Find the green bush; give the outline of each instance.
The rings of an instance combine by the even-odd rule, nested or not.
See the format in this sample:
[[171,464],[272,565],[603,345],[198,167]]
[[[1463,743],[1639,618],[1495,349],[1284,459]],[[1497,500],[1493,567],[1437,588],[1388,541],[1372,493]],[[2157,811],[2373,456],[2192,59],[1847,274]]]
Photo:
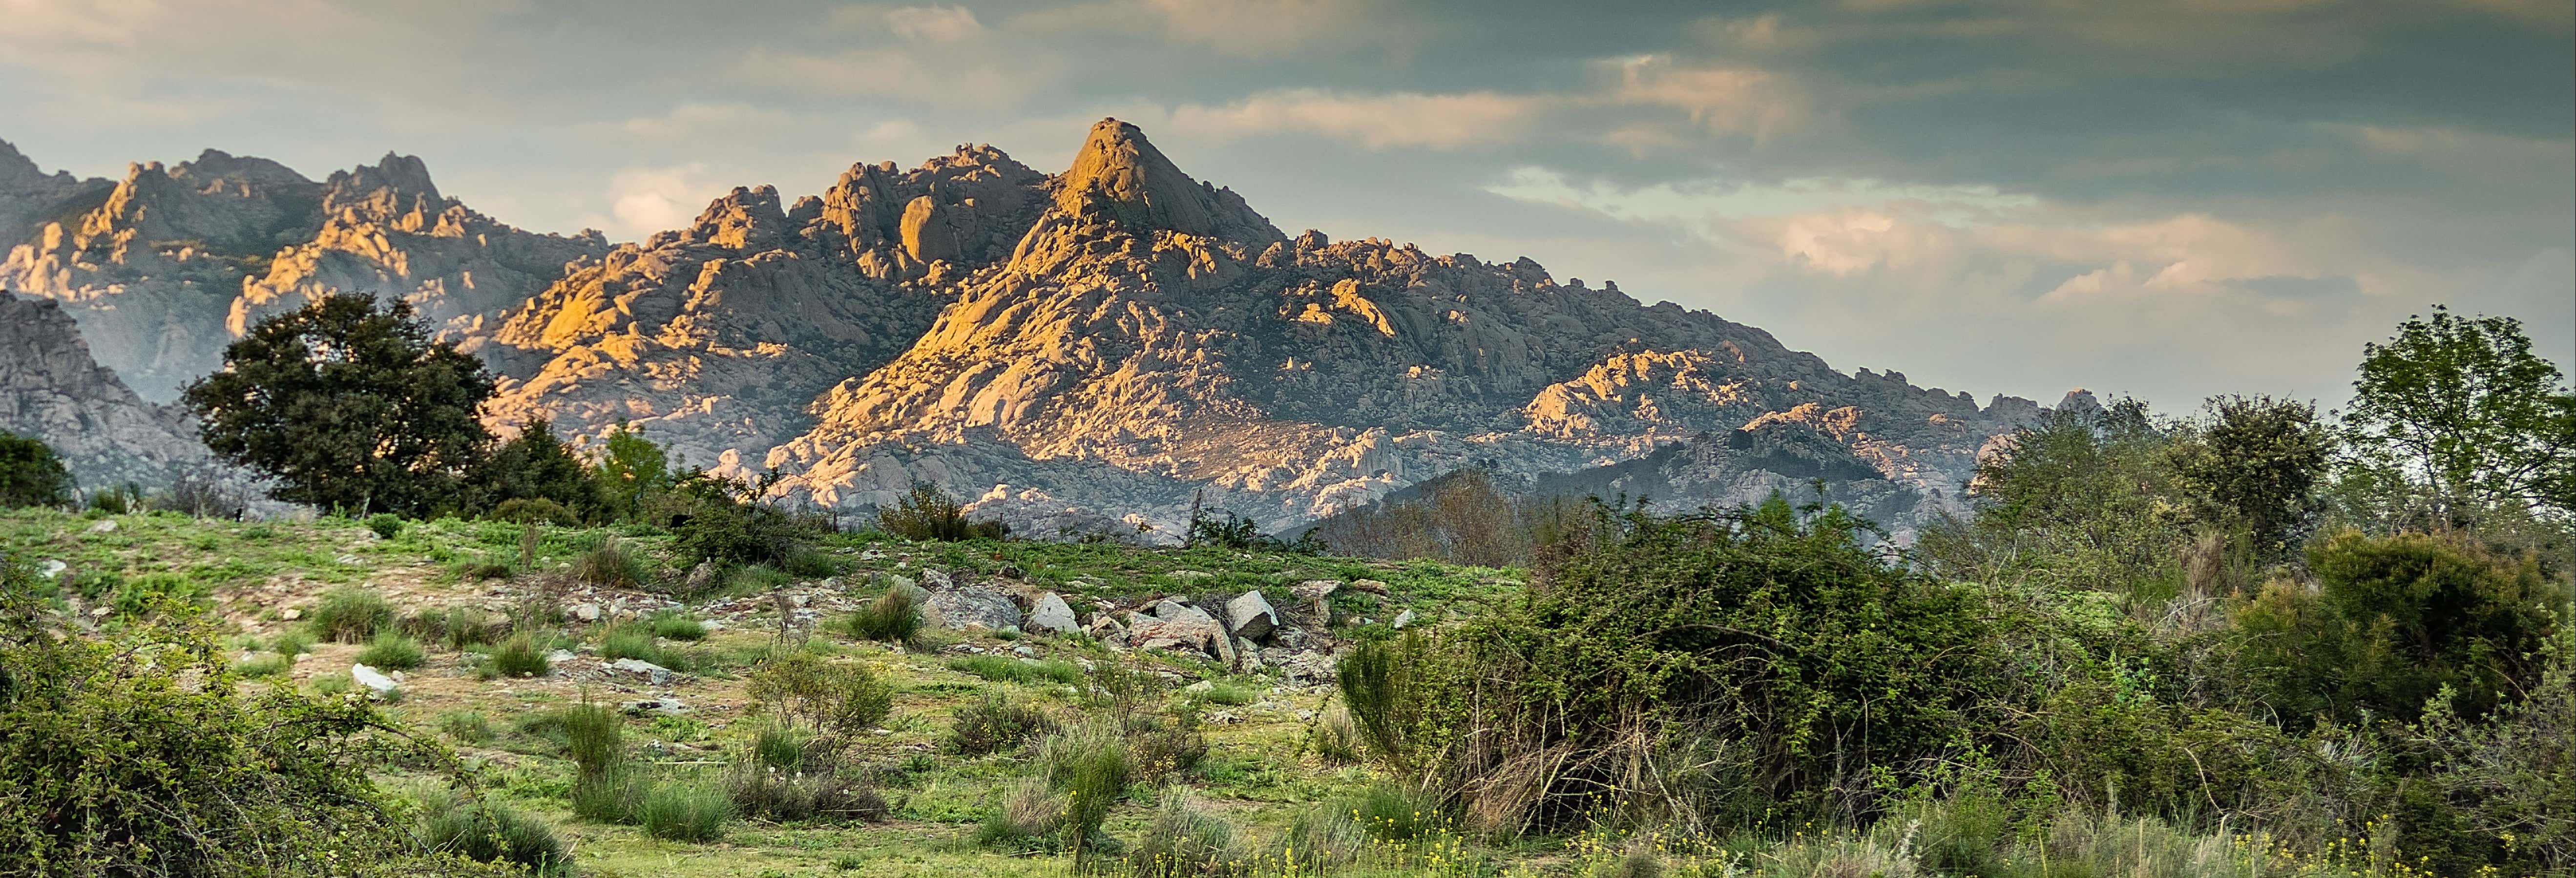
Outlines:
[[390,797],[373,784],[374,771],[388,764],[448,764],[433,745],[380,732],[382,721],[371,706],[354,699],[309,699],[279,686],[252,695],[239,685],[224,651],[201,625],[145,623],[92,634],[54,612],[37,592],[41,581],[17,565],[0,561],[0,790],[0,857],[7,871],[54,875],[270,875],[278,864],[368,861],[395,872],[413,859],[411,829]]
[[767,710],[790,722],[800,721],[819,731],[844,735],[861,734],[881,723],[892,709],[892,687],[864,663],[833,663],[800,650],[771,657],[747,675],[746,693],[754,700],[756,708]]
[[828,820],[839,821],[883,819],[889,811],[885,800],[864,783],[831,770],[809,771],[786,770],[762,765],[755,761],[740,761],[728,768],[724,780],[726,794],[741,814],[785,821]]
[[70,502],[73,480],[64,463],[49,446],[38,440],[0,429],[0,509],[33,506],[61,506]]
[[519,634],[511,637],[490,652],[487,658],[487,666],[492,673],[506,677],[533,677],[546,675],[551,669],[544,650],[527,634]]
[[973,756],[989,755],[1022,746],[1028,742],[1055,729],[1057,724],[1042,711],[995,694],[955,707],[954,721],[946,740],[949,749],[962,755]]
[[575,567],[575,577],[583,582],[605,587],[628,589],[640,587],[648,576],[648,571],[643,561],[611,535],[604,540],[599,547],[582,555]]
[[377,635],[370,644],[359,652],[356,658],[357,662],[381,669],[407,670],[420,666],[424,658],[422,650],[416,641],[388,629]]
[[599,655],[604,660],[612,661],[629,658],[638,659],[659,664],[660,652],[656,646],[654,634],[648,628],[632,625],[621,625],[608,629],[600,640]]
[[1217,681],[1198,694],[1199,699],[1209,703],[1228,706],[1244,706],[1252,703],[1260,697],[1253,688],[1231,682]]
[[856,638],[891,643],[907,643],[917,638],[922,625],[919,596],[912,588],[892,587],[864,608],[845,619],[840,627]]
[[451,797],[436,797],[424,811],[423,841],[433,852],[452,853],[479,862],[507,862],[539,875],[571,875],[573,858],[548,824],[491,801],[461,802]]
[[405,521],[400,516],[388,513],[381,513],[367,517],[362,524],[381,539],[390,541],[397,538],[404,529]]
[[1034,853],[1051,848],[1066,819],[1066,800],[1052,792],[1042,780],[1028,779],[1004,789],[1001,800],[976,827],[970,838],[978,846],[1014,853]]
[[1362,758],[1360,734],[1347,709],[1337,706],[1320,714],[1308,732],[1307,745],[1325,766],[1340,766],[1357,764]]
[[2250,677],[2268,682],[2271,703],[2296,723],[2318,716],[2349,724],[2366,715],[2412,720],[2436,694],[2447,692],[2453,709],[2479,716],[2530,685],[2539,670],[2533,659],[2567,609],[2568,594],[2542,579],[2536,560],[2500,557],[2461,541],[2417,533],[2376,537],[2345,530],[2312,545],[2307,558],[2319,584],[2314,594],[2292,583],[2275,583],[2238,614]]
[[1127,796],[1129,786],[1138,769],[1118,727],[1109,724],[1089,723],[1059,730],[1041,740],[1036,760],[1048,789],[1064,796],[1062,833],[1081,861],[1096,848],[1094,841],[1112,808]]
[[807,549],[807,527],[780,510],[744,498],[759,493],[750,487],[698,473],[684,475],[674,490],[688,501],[684,511],[671,517],[672,551],[689,566],[710,560],[723,564],[783,565]]
[[342,643],[363,643],[374,637],[379,629],[392,625],[397,617],[392,606],[374,592],[355,588],[343,588],[324,594],[310,615],[310,626],[321,638]]
[[1083,674],[1078,666],[1059,660],[1029,660],[993,655],[972,655],[950,659],[946,666],[951,670],[967,673],[990,681],[1028,684],[1051,683],[1069,685],[1081,683]]
[[233,665],[235,673],[242,677],[255,679],[282,675],[293,667],[293,660],[287,656],[273,654],[240,660]]
[[647,835],[658,839],[687,842],[713,841],[723,836],[726,825],[736,817],[736,809],[730,797],[720,788],[699,782],[664,782],[656,785],[645,795],[639,821]]
[[295,628],[282,633],[272,642],[272,649],[279,655],[289,659],[309,651],[314,642],[314,636],[307,629]]
[[932,484],[916,481],[893,508],[881,508],[878,513],[880,529],[889,534],[914,541],[960,541],[972,537],[972,527],[959,502]]
[[796,551],[779,564],[783,572],[794,578],[804,580],[817,580],[838,575],[841,571],[840,565],[829,554],[811,549]]
[[552,499],[539,498],[515,498],[498,503],[484,516],[490,520],[526,524],[550,524],[563,527],[578,527],[582,523],[579,515],[569,507]]
[[768,770],[798,772],[804,768],[808,748],[813,742],[812,736],[792,726],[775,723],[762,723],[755,731],[749,754],[752,764]]
[[574,814],[584,819],[603,823],[633,825],[641,822],[646,802],[657,787],[653,776],[641,767],[621,761],[596,774],[577,774],[568,795],[569,803]]
[[606,706],[586,703],[558,710],[556,724],[565,736],[567,754],[583,774],[598,774],[623,764],[625,757],[622,740],[624,721],[616,711]]

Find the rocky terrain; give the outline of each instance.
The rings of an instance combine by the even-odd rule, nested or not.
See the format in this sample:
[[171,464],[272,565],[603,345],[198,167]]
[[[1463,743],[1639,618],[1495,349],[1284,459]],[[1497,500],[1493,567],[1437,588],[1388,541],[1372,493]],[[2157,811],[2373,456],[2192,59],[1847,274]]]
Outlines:
[[94,360],[70,316],[54,301],[0,294],[0,429],[39,439],[55,449],[84,488],[98,488],[133,483],[160,488],[181,477],[208,477],[220,469],[196,437],[194,420],[175,408],[145,401]]
[[890,163],[855,165],[824,193],[787,200],[770,187],[739,188],[713,202],[691,226],[611,248],[595,231],[569,238],[514,230],[441,195],[418,159],[396,156],[315,182],[272,162],[209,151],[191,163],[137,165],[117,184],[44,175],[13,151],[0,154],[0,233],[13,234],[0,285],[63,302],[104,362],[154,400],[214,366],[222,343],[251,322],[331,290],[403,297],[502,376],[502,395],[486,414],[504,432],[538,416],[581,438],[629,420],[691,462],[741,476],[776,468],[791,499],[853,510],[887,502],[917,480],[935,482],[1027,535],[1174,535],[1197,502],[1284,530],[1468,465],[1565,486],[1650,481],[1669,503],[1734,502],[1819,479],[1902,535],[1953,502],[1981,447],[2042,411],[2034,402],[1914,387],[1898,372],[1845,374],[1749,325],[1552,275],[1530,259],[1494,262],[1384,241],[1282,233],[1233,192],[1191,178],[1128,123],[1102,120],[1063,174],[1036,172],[989,146],[965,146],[906,171]]

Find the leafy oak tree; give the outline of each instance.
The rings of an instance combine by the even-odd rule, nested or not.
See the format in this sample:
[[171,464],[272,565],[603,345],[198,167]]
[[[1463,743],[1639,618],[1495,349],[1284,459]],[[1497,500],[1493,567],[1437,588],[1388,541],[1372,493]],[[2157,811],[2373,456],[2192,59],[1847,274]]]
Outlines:
[[2363,468],[2376,471],[2380,480],[2420,482],[2439,515],[2452,518],[2507,504],[2576,511],[2576,400],[2556,366],[2534,354],[2518,320],[2505,317],[2460,318],[2435,305],[2430,318],[2410,317],[2386,343],[2366,344],[2354,401],[2344,419]]
[[218,456],[275,477],[274,498],[357,514],[388,512],[417,516],[458,505],[462,483],[487,455],[493,439],[477,418],[477,410],[494,392],[494,383],[475,359],[433,339],[406,302],[382,305],[365,295],[333,295],[260,323],[226,349],[224,369],[188,385],[182,399],[201,419],[200,436]]

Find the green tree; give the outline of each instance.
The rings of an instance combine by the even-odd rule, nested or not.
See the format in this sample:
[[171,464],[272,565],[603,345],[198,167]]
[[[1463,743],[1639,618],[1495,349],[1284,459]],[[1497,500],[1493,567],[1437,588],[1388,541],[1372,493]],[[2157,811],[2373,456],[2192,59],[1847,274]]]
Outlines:
[[2518,320],[2504,317],[2459,318],[2437,305],[2429,318],[2411,316],[2386,343],[2366,344],[2354,401],[2344,418],[2364,466],[2398,473],[2422,483],[2445,518],[2505,504],[2576,509],[2576,400],[2557,367],[2534,354]]
[[226,349],[224,369],[188,385],[182,399],[201,419],[200,435],[216,455],[275,477],[274,498],[357,514],[392,512],[416,517],[457,505],[462,481],[488,454],[492,438],[477,418],[477,410],[494,392],[493,382],[475,359],[431,338],[429,327],[415,320],[410,305],[397,301],[383,307],[364,295],[334,295],[260,323]]
[[2193,520],[2191,508],[2165,459],[2171,438],[2155,426],[2143,403],[2124,399],[2099,413],[2061,412],[2013,435],[2008,446],[1982,460],[1966,492],[1979,503],[1971,517],[1930,528],[1919,543],[1921,557],[1943,576],[1982,582],[2028,581],[2071,590],[2129,593],[2177,590],[2181,575],[2176,552]]
[[526,423],[519,436],[501,445],[478,472],[477,486],[488,508],[513,500],[552,500],[584,519],[597,519],[611,504],[589,465],[554,433],[549,420],[541,418]]
[[59,505],[69,501],[73,479],[62,461],[49,446],[39,440],[0,430],[0,508]]
[[2167,460],[2187,491],[2195,498],[2201,520],[2242,533],[2251,544],[2256,560],[2271,561],[2294,554],[2325,506],[2318,490],[2329,472],[2335,450],[2334,437],[2309,404],[2266,397],[2229,395],[2208,399],[2203,419],[2174,444]]
[[666,450],[621,421],[604,438],[605,452],[598,465],[598,478],[611,510],[616,515],[629,519],[641,518],[644,497],[671,489],[673,482],[672,465]]

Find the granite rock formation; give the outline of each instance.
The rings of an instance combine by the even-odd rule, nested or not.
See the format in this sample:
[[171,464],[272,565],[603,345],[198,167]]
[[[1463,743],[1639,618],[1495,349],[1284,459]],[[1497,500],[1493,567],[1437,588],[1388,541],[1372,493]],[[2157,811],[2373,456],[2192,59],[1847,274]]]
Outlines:
[[127,484],[160,487],[183,475],[206,475],[224,472],[195,436],[193,421],[183,411],[145,401],[93,358],[69,314],[56,301],[0,294],[0,429],[41,440],[61,455],[81,486],[90,489]]

